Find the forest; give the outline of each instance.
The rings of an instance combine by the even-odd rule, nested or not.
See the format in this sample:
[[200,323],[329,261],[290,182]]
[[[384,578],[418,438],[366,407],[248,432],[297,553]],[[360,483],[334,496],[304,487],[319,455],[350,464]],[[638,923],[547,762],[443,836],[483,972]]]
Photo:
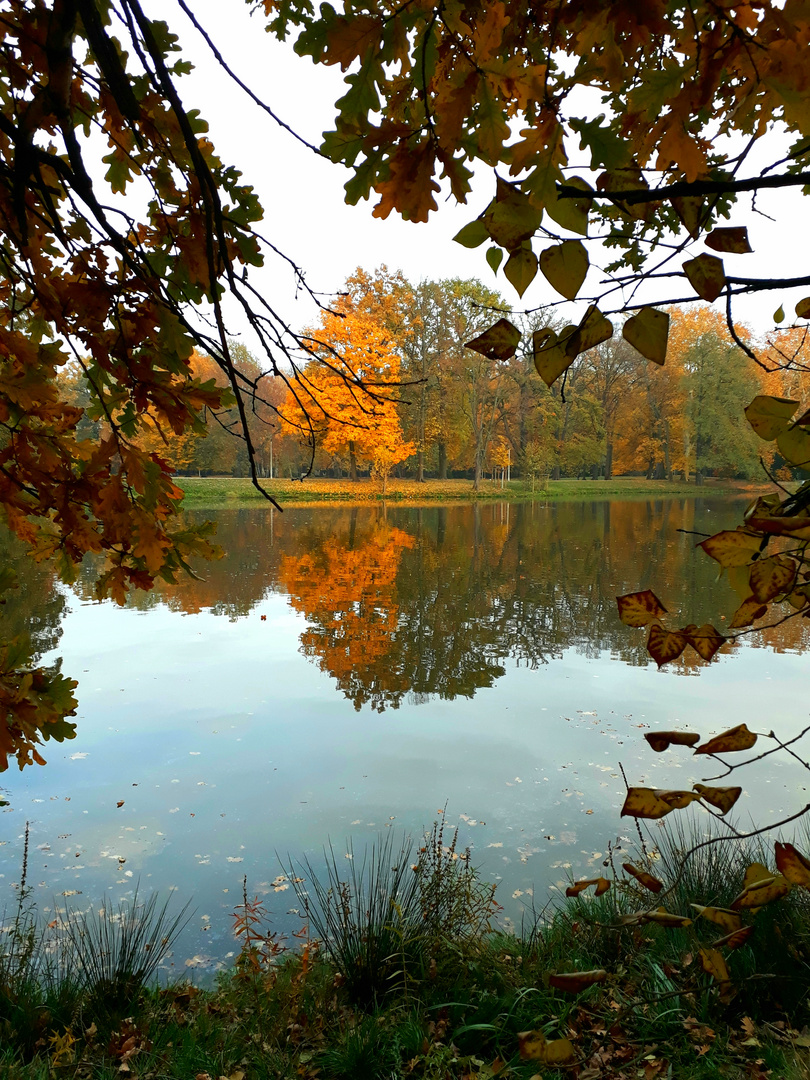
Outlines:
[[[299,369],[297,383],[263,375],[259,360],[238,340],[231,345],[235,363],[246,380],[261,386],[248,418],[260,476],[277,478],[346,477],[471,478],[476,489],[484,477],[520,478],[539,489],[548,479],[629,475],[700,483],[708,476],[743,479],[792,479],[795,469],[781,458],[775,444],[762,444],[742,412],[756,395],[795,396],[798,372],[784,366],[805,351],[804,334],[797,328],[775,331],[758,344],[763,366],[751,364],[730,336],[723,315],[709,307],[672,306],[667,366],[652,365],[619,334],[578,356],[564,379],[547,388],[536,369],[532,355],[519,351],[506,361],[492,360],[466,345],[508,307],[499,293],[475,279],[412,282],[383,266],[372,273],[358,268],[318,325],[303,332],[312,360]],[[248,476],[250,468],[239,415],[234,405],[219,409],[205,407],[205,432],[188,430],[178,435],[157,426],[146,427],[139,439],[143,449],[160,457],[179,475]],[[226,378],[213,358],[194,352],[191,362],[195,376],[225,389]],[[86,405],[87,387],[79,367],[66,366],[62,376],[69,401]],[[521,330],[530,340],[533,329],[556,325],[553,309],[542,308],[522,318]],[[373,393],[360,396],[351,384],[358,374]],[[751,331],[738,325],[734,333],[750,340]]]

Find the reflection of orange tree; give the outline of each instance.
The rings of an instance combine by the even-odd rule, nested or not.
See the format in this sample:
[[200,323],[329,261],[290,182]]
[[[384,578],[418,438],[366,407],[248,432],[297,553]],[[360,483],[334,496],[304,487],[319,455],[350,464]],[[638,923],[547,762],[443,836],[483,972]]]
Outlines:
[[384,695],[408,691],[408,673],[393,665],[379,663],[393,650],[399,610],[396,600],[396,580],[403,550],[414,546],[415,540],[406,532],[380,521],[365,539],[353,546],[347,546],[344,539],[329,537],[315,550],[298,555],[283,555],[279,570],[280,581],[289,594],[292,607],[305,614],[312,624],[301,636],[304,654],[319,659],[321,669],[330,673],[359,710],[362,701],[349,691],[353,685],[377,682]]
[[[347,308],[342,313],[324,312],[320,326],[311,336],[311,352],[320,359],[309,363],[288,395],[284,408],[285,430],[298,432],[304,437],[313,436],[316,444],[330,455],[347,458],[351,477],[355,480],[358,461],[368,463],[374,476],[381,480],[384,494],[387,480],[393,467],[414,454],[415,446],[404,440],[395,395],[396,386],[401,376],[401,360],[384,328],[365,312]],[[353,383],[359,376],[370,392],[362,394]]]

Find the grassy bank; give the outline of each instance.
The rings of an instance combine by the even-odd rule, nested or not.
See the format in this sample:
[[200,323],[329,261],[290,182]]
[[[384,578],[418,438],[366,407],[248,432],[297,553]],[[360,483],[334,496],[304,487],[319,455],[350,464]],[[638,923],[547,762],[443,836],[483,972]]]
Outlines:
[[[421,484],[411,480],[389,480],[385,499],[390,502],[407,502],[413,504],[436,501],[504,500],[525,499],[548,500],[616,498],[687,497],[757,493],[763,490],[763,485],[729,481],[709,481],[701,486],[663,481],[649,481],[638,478],[617,478],[610,480],[568,480],[550,481],[544,488],[538,485],[535,491],[525,481],[512,481],[501,487],[500,482],[484,481],[480,491],[475,493],[470,480],[429,480]],[[328,501],[363,502],[382,501],[383,497],[379,483],[364,479],[356,481],[309,478],[302,482],[287,480],[264,481],[267,490],[277,501],[301,504]],[[176,481],[184,491],[187,505],[215,505],[220,503],[232,505],[262,504],[265,499],[248,478],[208,477],[204,478],[180,477]]]
[[[675,930],[649,922],[621,925],[621,917],[650,907],[650,896],[630,881],[597,899],[571,899],[544,917],[532,913],[518,934],[496,929],[494,896],[447,834],[437,827],[418,844],[386,837],[363,860],[334,859],[326,879],[317,882],[307,865],[286,867],[311,934],[289,948],[271,932],[263,905],[246,891],[233,923],[241,950],[233,968],[207,989],[181,983],[158,990],[147,986],[162,948],[170,947],[171,928],[159,909],[126,911],[106,922],[96,914],[55,919],[45,930],[37,929],[23,898],[0,951],[0,1075],[15,1080],[67,1077],[223,1080],[398,1080],[409,1077],[437,1080],[549,1077],[705,1080],[774,1076],[794,1080],[810,1075],[807,1034],[810,937],[808,894],[802,890],[747,917],[755,929],[744,945],[727,956],[732,981],[718,985],[701,964],[700,949],[708,949],[719,928],[704,918]],[[729,903],[752,851],[708,849],[663,897],[669,910],[688,911],[690,901]],[[551,975],[605,969],[604,979],[574,993],[555,988]],[[663,877],[675,867],[671,851],[656,869]]]

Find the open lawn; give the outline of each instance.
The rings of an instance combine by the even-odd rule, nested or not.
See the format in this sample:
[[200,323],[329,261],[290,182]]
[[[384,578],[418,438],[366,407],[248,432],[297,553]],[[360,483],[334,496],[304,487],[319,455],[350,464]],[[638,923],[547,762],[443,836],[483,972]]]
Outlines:
[[[480,492],[474,492],[471,480],[463,479],[431,480],[421,483],[411,480],[389,479],[385,497],[379,483],[364,478],[355,482],[346,479],[308,478],[304,481],[280,480],[265,481],[266,489],[277,501],[297,504],[326,501],[366,502],[387,500],[414,503],[433,501],[527,499],[572,499],[682,497],[714,495],[757,494],[765,485],[745,482],[708,480],[703,486],[631,477],[621,477],[608,480],[554,480],[544,486],[538,484],[533,492],[529,483],[519,480],[501,485],[499,481],[484,480]],[[263,501],[263,497],[248,478],[218,477],[179,477],[175,480],[185,493],[187,505],[220,504],[243,504]]]

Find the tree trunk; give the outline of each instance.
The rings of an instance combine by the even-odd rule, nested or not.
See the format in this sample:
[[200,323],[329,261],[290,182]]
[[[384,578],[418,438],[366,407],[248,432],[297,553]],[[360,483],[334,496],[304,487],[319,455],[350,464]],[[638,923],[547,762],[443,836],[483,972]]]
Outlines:
[[607,441],[606,447],[606,451],[604,471],[604,479],[608,480],[612,479],[613,442],[612,437]]
[[446,445],[442,441],[438,445],[438,478],[441,480],[447,480],[447,462]]
[[358,478],[357,471],[357,467],[354,441],[349,441],[349,475],[352,482],[357,482]]

